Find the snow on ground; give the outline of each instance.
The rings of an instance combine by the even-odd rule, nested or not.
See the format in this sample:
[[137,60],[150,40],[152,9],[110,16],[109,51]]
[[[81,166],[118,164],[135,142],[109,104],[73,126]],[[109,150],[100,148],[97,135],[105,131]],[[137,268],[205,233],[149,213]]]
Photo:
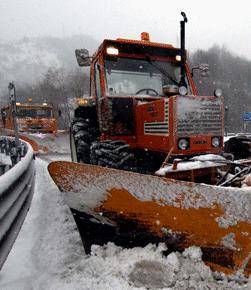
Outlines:
[[68,207],[64,204],[62,195],[52,181],[47,172],[47,162],[36,158],[36,186],[31,208],[15,244],[0,274],[0,290],[7,290],[48,290],[81,290],[105,290],[112,289],[119,290],[136,289],[141,290],[154,289],[250,289],[250,285],[245,284],[246,280],[240,275],[233,277],[227,277],[221,274],[215,274],[201,261],[201,250],[196,247],[190,247],[182,253],[172,253],[166,257],[162,253],[165,248],[163,244],[156,246],[150,244],[144,248],[123,249],[110,243],[104,246],[93,246],[91,255],[86,256],[83,250],[80,238],[73,219]]
[[69,137],[69,133],[67,132],[60,132],[55,134],[32,133],[34,134],[29,133],[27,136],[38,143],[41,146],[45,146],[49,149],[49,153],[65,154],[69,154],[70,152]]
[[9,155],[7,155],[4,153],[0,153],[0,164],[11,165],[12,165],[12,163]]
[[36,163],[36,185],[32,205],[17,239],[11,252],[5,264],[0,273],[0,289],[19,289],[49,289],[48,283],[56,277],[60,277],[63,273],[71,264],[84,256],[80,238],[73,219],[68,208],[63,202],[56,187],[49,178],[47,171],[47,163],[37,158]]
[[56,161],[60,160],[61,161],[71,161],[71,156],[68,154],[61,154],[47,153],[49,154],[44,154],[39,156],[39,158],[48,162]]

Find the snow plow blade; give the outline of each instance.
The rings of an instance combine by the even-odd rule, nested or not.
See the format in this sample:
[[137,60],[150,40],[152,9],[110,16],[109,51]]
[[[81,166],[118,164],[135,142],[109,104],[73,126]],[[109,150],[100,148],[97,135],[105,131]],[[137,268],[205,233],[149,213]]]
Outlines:
[[[107,232],[101,230],[102,226],[113,230],[110,239],[116,242],[126,239],[129,245],[133,239],[140,239],[147,243],[165,242],[170,251],[176,250],[181,251],[185,248],[194,245],[201,247],[203,254],[203,261],[213,268],[211,269],[230,273],[243,268],[246,274],[251,274],[250,252],[251,248],[251,214],[250,210],[251,188],[226,188],[175,180],[96,166],[62,161],[57,161],[49,164],[48,168],[49,172],[60,191],[64,192],[65,199],[74,214],[82,213],[85,227],[84,233],[91,239],[91,243],[100,243],[100,236]],[[98,226],[94,232],[90,228]],[[114,236],[121,234],[119,240]],[[121,244],[126,245],[125,240]]]

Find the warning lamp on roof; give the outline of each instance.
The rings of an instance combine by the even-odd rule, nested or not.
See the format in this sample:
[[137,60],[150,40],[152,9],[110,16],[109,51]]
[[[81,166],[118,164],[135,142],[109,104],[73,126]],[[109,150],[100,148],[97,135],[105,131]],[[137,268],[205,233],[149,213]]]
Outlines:
[[88,104],[88,100],[84,99],[78,99],[77,102],[78,105],[87,105]]
[[142,32],[141,35],[141,40],[144,41],[150,41],[150,36],[148,32]]
[[107,47],[106,50],[107,54],[112,55],[118,55],[119,54],[119,50],[117,48],[113,47]]

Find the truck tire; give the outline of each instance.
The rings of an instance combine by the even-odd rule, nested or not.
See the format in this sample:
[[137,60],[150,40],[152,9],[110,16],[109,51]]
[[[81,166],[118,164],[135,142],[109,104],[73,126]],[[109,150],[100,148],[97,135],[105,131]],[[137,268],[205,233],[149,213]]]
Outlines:
[[113,168],[131,171],[136,171],[136,167],[134,155],[130,150],[130,146],[123,141],[103,141],[99,142],[97,141],[92,143],[90,157],[91,164],[100,166]]
[[[73,140],[74,140],[77,159],[78,162],[81,162],[89,164],[90,162],[90,149],[92,138],[92,127],[91,127],[88,119],[79,118],[75,118],[72,123],[71,130],[73,136]],[[75,150],[72,147],[71,150]],[[74,155],[73,153],[72,156]]]

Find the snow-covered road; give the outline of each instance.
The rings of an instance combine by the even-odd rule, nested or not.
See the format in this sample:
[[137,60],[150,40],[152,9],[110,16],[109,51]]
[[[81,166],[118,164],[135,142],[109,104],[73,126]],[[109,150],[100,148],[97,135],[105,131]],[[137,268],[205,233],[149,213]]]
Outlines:
[[47,162],[37,159],[36,162],[36,185],[32,205],[23,226],[11,252],[0,274],[0,289],[49,289],[48,283],[62,271],[62,269],[67,268],[69,264],[78,259],[83,257],[84,253],[76,226],[69,209],[63,202],[57,188],[50,179],[47,170]]
[[144,248],[122,249],[110,243],[104,247],[93,246],[91,256],[86,256],[82,247],[81,240],[74,221],[69,209],[64,203],[62,195],[52,181],[47,171],[48,162],[38,158],[36,158],[36,186],[32,205],[23,226],[11,252],[0,274],[0,290],[16,290],[69,289],[73,290],[77,289],[104,290],[113,289],[117,290],[132,289],[186,289],[193,287],[192,289],[250,289],[248,285],[231,281],[224,276],[216,281],[215,276],[201,260],[201,252],[199,248],[192,247],[186,250],[183,254],[173,253],[166,257],[161,253],[165,247],[161,245],[157,246],[149,245]]

